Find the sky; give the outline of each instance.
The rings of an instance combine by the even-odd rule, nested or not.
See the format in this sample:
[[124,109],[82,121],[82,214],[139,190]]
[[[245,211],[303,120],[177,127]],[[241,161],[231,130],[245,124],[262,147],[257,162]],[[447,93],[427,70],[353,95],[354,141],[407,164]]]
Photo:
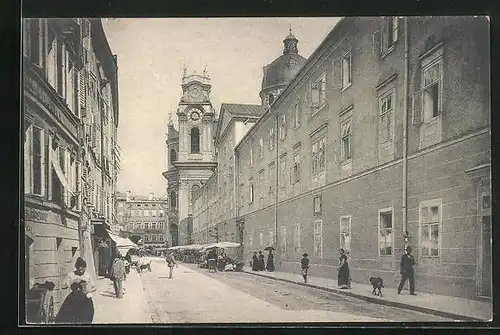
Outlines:
[[260,92],[264,65],[269,64],[283,53],[283,40],[288,34],[291,25],[293,35],[298,39],[299,54],[308,58],[339,20],[333,17],[329,18],[142,18],[123,18],[103,19],[103,26],[111,49],[118,59],[118,80],[119,110],[118,143],[121,149],[121,169],[118,179],[118,191],[130,191],[135,194],[146,195],[151,192],[158,196],[166,194],[166,181],[162,175],[166,168],[166,134],[169,114],[176,111],[182,93],[181,82],[184,63],[188,74],[203,72],[205,66],[211,78],[211,102],[219,114],[221,102],[260,104]]

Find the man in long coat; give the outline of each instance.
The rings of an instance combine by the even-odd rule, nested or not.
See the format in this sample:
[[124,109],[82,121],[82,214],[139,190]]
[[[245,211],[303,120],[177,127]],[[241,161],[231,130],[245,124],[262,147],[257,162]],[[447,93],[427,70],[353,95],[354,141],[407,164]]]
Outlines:
[[121,257],[116,257],[113,262],[113,264],[111,270],[111,279],[112,279],[115,291],[116,297],[120,299],[123,298],[123,285],[122,287],[124,277],[125,275],[125,266],[124,262]]

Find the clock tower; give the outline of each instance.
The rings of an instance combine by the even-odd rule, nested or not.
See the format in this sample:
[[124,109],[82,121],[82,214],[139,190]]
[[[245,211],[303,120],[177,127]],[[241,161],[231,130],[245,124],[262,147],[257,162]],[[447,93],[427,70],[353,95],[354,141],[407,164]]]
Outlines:
[[195,74],[187,75],[185,70],[182,80],[182,96],[177,108],[178,130],[178,152],[174,161],[169,164],[169,168],[175,171],[177,182],[167,188],[170,195],[173,191],[179,196],[176,200],[178,211],[178,230],[179,244],[190,243],[183,238],[185,232],[189,235],[192,210],[192,196],[212,174],[217,166],[214,143],[216,124],[215,110],[210,100],[210,92],[211,88],[210,79],[205,69],[201,75]]

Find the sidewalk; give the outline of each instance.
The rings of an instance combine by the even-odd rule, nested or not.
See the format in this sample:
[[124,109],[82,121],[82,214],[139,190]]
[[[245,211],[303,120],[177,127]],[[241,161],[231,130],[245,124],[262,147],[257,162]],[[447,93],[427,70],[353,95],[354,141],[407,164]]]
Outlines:
[[96,286],[97,290],[93,294],[93,300],[95,312],[93,324],[108,324],[131,323],[152,323],[152,321],[140,276],[137,272],[132,270],[127,276],[127,280],[122,283],[125,289],[125,293],[122,299],[116,299],[112,281],[107,278],[99,277],[96,281]]
[[383,288],[383,298],[372,295],[372,286],[367,284],[352,283],[352,289],[341,289],[336,286],[336,281],[330,278],[308,276],[308,283],[305,284],[301,275],[299,274],[275,271],[271,272],[253,271],[247,267],[243,267],[243,272],[254,275],[316,288],[332,292],[350,296],[374,303],[407,309],[458,320],[471,321],[488,321],[492,319],[492,303],[468,299],[421,292],[416,291],[417,296],[410,296],[408,291],[403,290],[401,295],[397,294],[397,288]]

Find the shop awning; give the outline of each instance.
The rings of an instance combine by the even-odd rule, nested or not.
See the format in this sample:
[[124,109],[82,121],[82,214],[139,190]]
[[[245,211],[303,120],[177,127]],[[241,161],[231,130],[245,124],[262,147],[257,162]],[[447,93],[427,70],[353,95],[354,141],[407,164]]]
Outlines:
[[138,249],[137,245],[127,238],[123,238],[119,236],[112,233],[111,231],[107,230],[108,233],[110,238],[115,242],[117,250],[118,250],[121,255],[126,255],[129,250],[132,249]]

